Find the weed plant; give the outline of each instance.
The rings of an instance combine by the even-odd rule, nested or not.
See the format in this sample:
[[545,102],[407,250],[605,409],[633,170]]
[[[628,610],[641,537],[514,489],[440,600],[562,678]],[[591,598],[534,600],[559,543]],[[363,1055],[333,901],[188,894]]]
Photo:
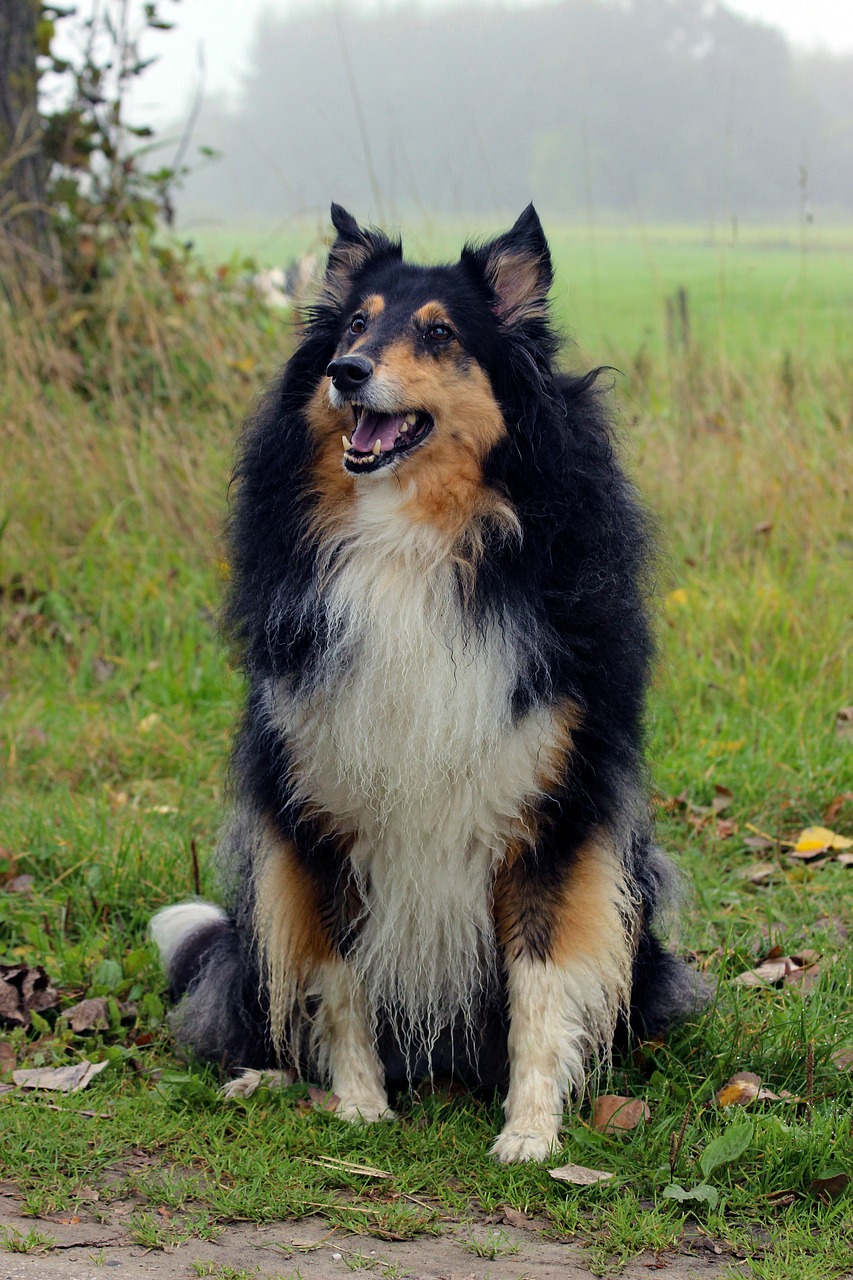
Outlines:
[[[660,530],[658,573],[660,659],[649,723],[649,755],[662,839],[685,870],[680,942],[719,983],[713,1005],[663,1043],[643,1045],[566,1113],[564,1159],[613,1173],[612,1180],[584,1189],[553,1181],[543,1166],[497,1167],[485,1154],[500,1121],[498,1102],[425,1086],[400,1102],[401,1122],[357,1131],[311,1103],[305,1084],[223,1104],[214,1070],[177,1063],[164,1016],[163,978],[145,934],[150,912],[191,892],[215,893],[207,862],[221,816],[229,743],[241,700],[241,680],[215,633],[224,575],[221,534],[232,453],[240,419],[293,344],[292,318],[263,311],[231,267],[215,273],[177,251],[146,244],[116,262],[102,288],[18,318],[0,308],[0,762],[3,790],[0,865],[0,962],[45,966],[66,1007],[86,995],[108,998],[106,1029],[77,1035],[52,1014],[33,1015],[31,1027],[0,1031],[2,1070],[108,1058],[110,1065],[83,1094],[57,1098],[62,1118],[17,1088],[0,1095],[3,1167],[34,1219],[81,1207],[94,1185],[104,1214],[118,1198],[134,1202],[134,1237],[151,1249],[215,1234],[222,1222],[320,1214],[348,1230],[398,1240],[462,1221],[483,1257],[498,1253],[477,1223],[507,1206],[535,1216],[552,1237],[587,1242],[595,1267],[615,1266],[644,1249],[665,1250],[698,1233],[722,1242],[755,1277],[844,1276],[853,1266],[850,1188],[823,1189],[831,1173],[851,1174],[852,1071],[838,1052],[851,1048],[850,869],[836,860],[792,861],[783,842],[814,822],[853,836],[853,743],[835,714],[851,703],[853,360],[838,339],[838,317],[850,303],[849,258],[789,258],[790,292],[765,287],[760,248],[738,250],[736,303],[720,303],[735,268],[714,250],[646,238],[642,251],[655,269],[630,275],[637,244],[601,237],[591,275],[557,305],[591,317],[584,360],[617,364],[614,395],[629,463]],[[644,1098],[652,1118],[616,1137],[592,1129],[589,1098],[602,1091]],[[733,980],[776,947],[780,956],[814,952],[807,982],[749,988]],[[751,1071],[783,1099],[721,1109],[714,1096],[735,1071]],[[747,1145],[705,1177],[709,1145],[748,1118]],[[49,1249],[51,1240],[37,1229],[6,1235],[6,1248]],[[556,236],[559,278],[572,278],[570,234]],[[687,1195],[706,1182],[715,1196],[680,1201],[663,1193],[676,1183]]]

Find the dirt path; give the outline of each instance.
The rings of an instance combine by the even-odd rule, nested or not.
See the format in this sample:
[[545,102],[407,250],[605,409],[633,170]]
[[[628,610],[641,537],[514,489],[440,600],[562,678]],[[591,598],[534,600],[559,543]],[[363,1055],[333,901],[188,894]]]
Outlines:
[[[195,1238],[168,1251],[145,1250],[128,1236],[126,1216],[132,1207],[112,1204],[102,1220],[34,1219],[20,1216],[20,1203],[14,1195],[0,1194],[0,1225],[24,1237],[33,1230],[54,1240],[47,1252],[18,1253],[0,1249],[0,1280],[103,1280],[111,1274],[129,1280],[157,1277],[163,1280],[192,1280],[202,1274],[220,1277],[229,1269],[264,1280],[344,1280],[359,1269],[389,1280],[521,1280],[593,1280],[580,1247],[546,1241],[538,1231],[501,1228],[476,1228],[477,1239],[488,1238],[489,1231],[499,1230],[502,1255],[494,1259],[478,1257],[466,1244],[470,1234],[461,1228],[413,1241],[388,1242],[332,1228],[320,1218],[255,1226],[237,1224],[226,1228],[214,1243]],[[622,1274],[625,1280],[640,1280],[660,1274],[668,1280],[698,1280],[699,1276],[723,1280],[745,1273],[711,1241],[697,1235],[686,1252],[661,1256],[645,1255],[633,1261]]]

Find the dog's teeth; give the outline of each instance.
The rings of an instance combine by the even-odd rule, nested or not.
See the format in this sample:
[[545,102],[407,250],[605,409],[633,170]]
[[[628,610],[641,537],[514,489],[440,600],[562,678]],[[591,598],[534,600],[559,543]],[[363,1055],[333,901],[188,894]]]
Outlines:
[[381,439],[377,438],[372,448],[372,452],[375,456],[379,456],[381,452]]
[[406,415],[405,420],[405,424],[408,426],[415,426],[417,419],[417,414],[413,412]]
[[344,434],[342,437],[343,448],[346,450],[352,450],[352,443],[350,439]]
[[405,420],[401,425],[399,429],[401,433],[407,433],[409,429],[408,423]]

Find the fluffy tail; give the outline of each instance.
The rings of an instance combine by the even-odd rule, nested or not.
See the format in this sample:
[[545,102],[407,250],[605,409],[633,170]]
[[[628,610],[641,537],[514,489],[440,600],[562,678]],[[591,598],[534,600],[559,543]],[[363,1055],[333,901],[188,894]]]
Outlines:
[[241,1066],[263,1067],[277,1065],[269,1041],[266,1017],[260,1000],[260,984],[256,961],[246,946],[233,918],[225,910],[206,901],[189,901],[165,908],[152,917],[150,933],[158,948],[169,979],[169,999],[175,1006],[169,1021],[176,1039],[199,1058],[214,1062],[229,1070]]

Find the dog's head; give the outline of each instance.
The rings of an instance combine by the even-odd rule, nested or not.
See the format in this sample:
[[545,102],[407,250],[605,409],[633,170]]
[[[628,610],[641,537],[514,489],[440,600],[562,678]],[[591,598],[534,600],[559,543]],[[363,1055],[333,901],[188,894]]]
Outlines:
[[510,231],[481,246],[466,246],[457,264],[421,267],[403,261],[401,245],[375,230],[365,230],[340,206],[332,205],[332,219],[337,235],[330,252],[321,308],[335,317],[337,343],[319,392],[335,422],[339,464],[352,476],[365,477],[392,469],[403,477],[431,464],[480,461],[506,432],[500,402],[499,382],[511,358],[508,348],[520,333],[545,324],[552,273],[548,245],[533,206],[527,208]]

